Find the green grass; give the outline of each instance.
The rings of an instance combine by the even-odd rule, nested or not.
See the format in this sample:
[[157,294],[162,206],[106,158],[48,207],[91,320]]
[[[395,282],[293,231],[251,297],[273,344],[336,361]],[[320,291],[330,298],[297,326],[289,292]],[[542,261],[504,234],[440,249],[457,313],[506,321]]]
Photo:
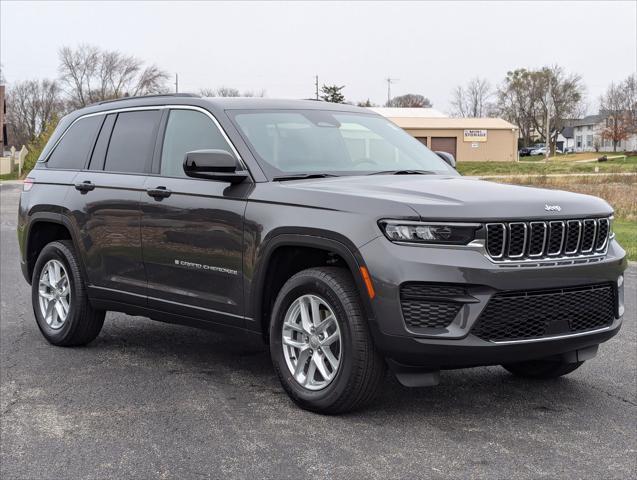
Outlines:
[[629,260],[637,261],[637,222],[620,219],[613,222],[613,231],[615,232],[617,240],[620,244],[627,252]]
[[3,180],[14,180],[18,178],[18,176],[17,172],[12,172],[14,173],[0,175],[0,181]]
[[600,173],[637,173],[637,156],[631,156],[623,160],[612,160],[605,162],[583,163],[576,163],[572,161],[550,161],[547,163],[489,162],[458,162],[458,171],[463,175],[479,176],[498,175],[535,175],[581,173],[595,173],[597,168]]

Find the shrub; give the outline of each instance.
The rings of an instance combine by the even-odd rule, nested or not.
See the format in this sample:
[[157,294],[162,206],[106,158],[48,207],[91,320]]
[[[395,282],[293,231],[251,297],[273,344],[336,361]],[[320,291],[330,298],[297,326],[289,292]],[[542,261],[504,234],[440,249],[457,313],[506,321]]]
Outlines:
[[57,118],[54,118],[46,127],[39,136],[34,139],[27,147],[28,153],[23,164],[22,175],[25,178],[31,170],[32,170],[40,155],[54,131],[58,122]]

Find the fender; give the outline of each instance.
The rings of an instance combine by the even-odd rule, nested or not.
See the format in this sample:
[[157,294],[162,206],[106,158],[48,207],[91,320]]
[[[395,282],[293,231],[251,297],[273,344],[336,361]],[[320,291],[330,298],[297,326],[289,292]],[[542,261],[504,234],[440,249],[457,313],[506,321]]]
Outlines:
[[[82,250],[79,248],[78,235],[74,224],[64,213],[47,211],[40,211],[32,214],[30,216],[25,236],[25,248],[22,261],[28,263],[28,252],[31,230],[35,224],[45,222],[58,224],[64,226],[69,232],[77,255],[82,257]],[[85,268],[85,261],[81,257],[80,266],[80,270],[85,282],[88,282],[88,277]],[[31,283],[31,278],[32,272],[30,268],[25,272],[25,278],[28,273],[27,283]]]
[[247,302],[248,310],[246,316],[254,319],[252,328],[261,331],[262,305],[266,273],[273,253],[280,247],[296,246],[301,247],[312,247],[332,251],[342,257],[346,263],[356,284],[367,318],[371,323],[375,324],[371,302],[359,270],[361,266],[365,266],[362,256],[354,244],[346,237],[336,232],[311,228],[297,228],[283,227],[274,230],[267,235],[260,246],[256,262],[254,275],[251,281],[250,297]]

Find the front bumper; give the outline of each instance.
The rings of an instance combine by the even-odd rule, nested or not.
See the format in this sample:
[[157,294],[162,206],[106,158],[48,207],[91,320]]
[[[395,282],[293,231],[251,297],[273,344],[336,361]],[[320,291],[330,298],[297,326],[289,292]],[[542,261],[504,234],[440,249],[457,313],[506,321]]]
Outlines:
[[[533,359],[572,352],[604,342],[616,334],[621,326],[621,311],[610,325],[581,334],[554,335],[527,341],[508,343],[497,343],[479,338],[470,332],[492,296],[501,291],[561,288],[606,283],[616,284],[627,265],[624,251],[615,241],[611,243],[604,258],[592,263],[511,268],[492,262],[480,252],[465,248],[449,248],[397,245],[380,236],[360,249],[372,279],[376,294],[371,304],[372,313],[371,324],[376,346],[388,360],[406,365],[421,366],[432,369],[456,368],[483,365],[492,365]],[[465,304],[452,323],[445,328],[427,329],[415,329],[408,327],[403,318],[400,299],[400,285],[407,282],[426,282],[470,286],[472,295],[477,301]],[[623,285],[618,288],[618,298],[622,298]]]

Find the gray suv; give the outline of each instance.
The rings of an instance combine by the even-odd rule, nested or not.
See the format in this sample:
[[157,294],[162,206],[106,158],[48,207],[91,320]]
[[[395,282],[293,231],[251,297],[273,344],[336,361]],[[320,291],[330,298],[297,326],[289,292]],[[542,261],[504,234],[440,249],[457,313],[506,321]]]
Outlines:
[[257,335],[268,343],[275,370],[289,396],[304,409],[334,414],[361,407],[373,398],[388,367],[405,386],[436,385],[440,370],[499,364],[515,375],[545,379],[567,374],[595,355],[599,345],[619,332],[623,310],[623,272],[626,266],[625,252],[613,238],[611,206],[599,198],[564,192],[499,184],[460,177],[449,154],[432,152],[392,123],[366,109],[324,102],[201,98],[188,94],[107,101],[74,112],[63,118],[24,185],[20,203],[18,232],[23,274],[32,287],[32,303],[37,324],[48,342],[61,346],[85,345],[99,334],[107,309],[196,327],[222,329],[233,335]]

